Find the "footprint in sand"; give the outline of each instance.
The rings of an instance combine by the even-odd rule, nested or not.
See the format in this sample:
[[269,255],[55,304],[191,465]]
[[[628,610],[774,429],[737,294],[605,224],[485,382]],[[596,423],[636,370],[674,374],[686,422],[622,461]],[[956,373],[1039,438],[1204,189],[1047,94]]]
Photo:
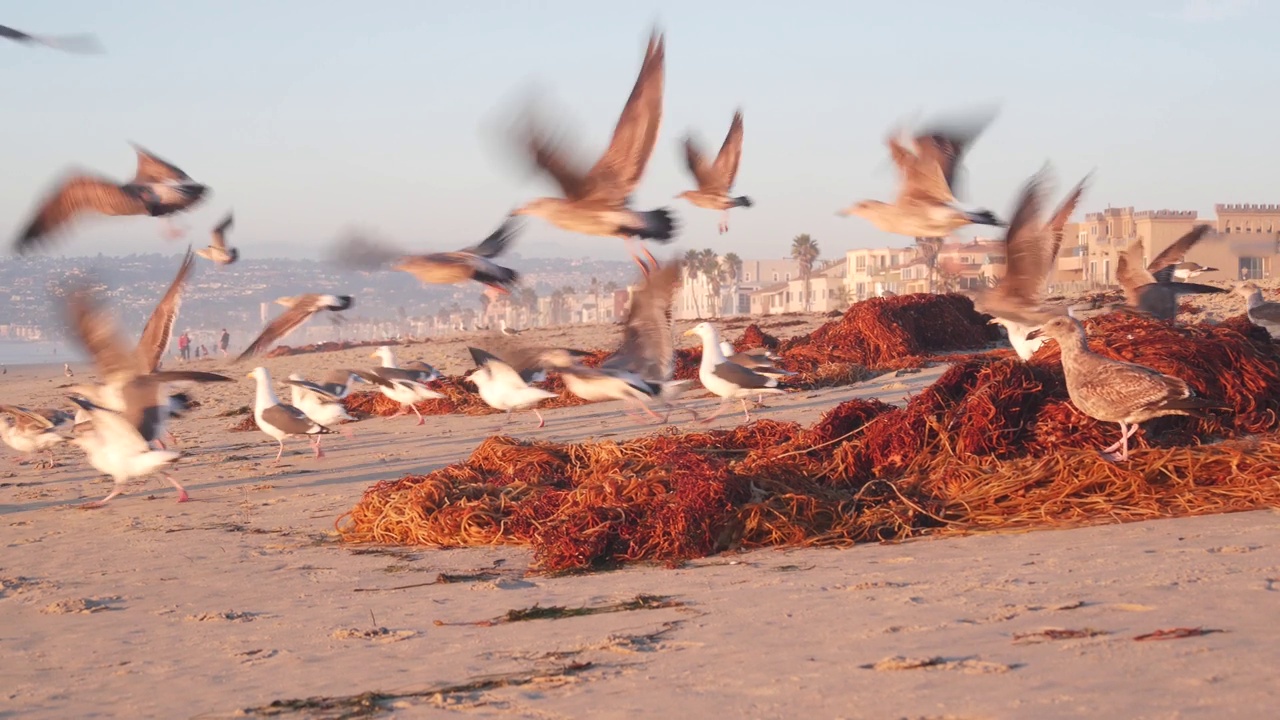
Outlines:
[[1252,552],[1262,548],[1262,546],[1256,545],[1240,546],[1234,545],[1209,548],[1206,551],[1211,554],[1242,554]]
[[50,581],[22,576],[0,576],[0,598],[22,595],[41,590],[54,589],[59,586],[55,583]]
[[122,600],[118,595],[111,597],[66,599],[57,601],[41,609],[42,614],[90,614],[110,610],[118,610],[122,608],[112,606]]
[[217,621],[246,622],[252,621],[257,617],[258,613],[246,612],[241,612],[230,610],[229,611],[209,613],[207,612],[185,616],[185,620],[198,622]]
[[969,674],[984,674],[1003,673],[1021,667],[1017,664],[1008,664],[984,661],[971,657],[947,659],[939,656],[915,658],[900,656],[893,656],[881,660],[873,664],[861,665],[861,669],[869,669],[879,671],[891,671],[919,669],[960,671]]

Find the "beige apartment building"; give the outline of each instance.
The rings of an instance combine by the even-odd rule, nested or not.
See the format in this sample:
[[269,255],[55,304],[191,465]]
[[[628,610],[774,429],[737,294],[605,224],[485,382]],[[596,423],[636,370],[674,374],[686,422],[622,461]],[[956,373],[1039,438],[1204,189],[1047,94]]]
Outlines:
[[1198,224],[1210,224],[1214,230],[1213,235],[1202,240],[1188,255],[1187,259],[1218,271],[1201,275],[1202,279],[1232,279],[1269,277],[1280,248],[1280,205],[1219,204],[1215,206],[1216,219],[1199,218],[1197,211],[1155,210],[1135,211],[1132,207],[1114,208],[1087,214],[1082,222],[1068,224],[1064,229],[1064,239],[1051,282],[1068,287],[1101,286],[1114,285],[1117,260],[1130,244],[1140,239],[1144,242],[1144,264]]
[[[845,262],[845,280],[850,301],[858,301],[890,292],[897,294],[925,293],[930,291],[930,270],[916,245],[896,248],[859,249],[847,251]],[[933,285],[939,291],[948,283],[955,289],[970,289],[980,287],[1005,275],[1006,259],[1003,241],[979,238],[966,242],[950,242],[943,245],[937,259],[937,270]]]

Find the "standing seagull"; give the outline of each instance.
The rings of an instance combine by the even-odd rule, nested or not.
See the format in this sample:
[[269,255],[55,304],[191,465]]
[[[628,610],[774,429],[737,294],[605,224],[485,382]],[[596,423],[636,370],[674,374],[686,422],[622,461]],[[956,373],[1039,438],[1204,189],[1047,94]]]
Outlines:
[[240,257],[237,249],[227,247],[225,233],[233,227],[233,214],[229,212],[226,216],[211,232],[211,241],[209,246],[198,251],[198,255],[221,265],[228,265],[235,262]]
[[425,284],[454,284],[473,280],[503,293],[509,293],[520,277],[516,271],[496,264],[492,259],[503,253],[516,235],[517,226],[510,218],[479,244],[459,251],[411,255],[364,238],[350,238],[338,247],[335,258],[343,265],[372,269],[393,261],[392,269],[409,273]]
[[701,322],[683,334],[701,336],[703,346],[699,372],[699,380],[707,390],[722,398],[722,402],[715,412],[702,421],[707,424],[721,414],[734,398],[740,399],[748,423],[751,418],[745,399],[752,394],[773,393],[783,393],[777,388],[778,380],[756,372],[728,360],[721,351],[719,333],[710,323]]
[[318,444],[316,436],[333,432],[311,419],[302,411],[296,407],[281,403],[276,396],[272,388],[269,372],[263,367],[258,367],[246,375],[256,380],[256,390],[254,412],[255,421],[259,429],[278,442],[279,448],[274,464],[279,464],[284,448],[283,440],[287,436],[312,436],[311,444],[316,458],[321,458],[323,454]]
[[74,376],[74,374],[69,364],[64,362],[64,376],[70,378]]
[[1233,293],[1241,296],[1246,300],[1247,315],[1251,322],[1266,330],[1273,338],[1280,337],[1280,303],[1266,301],[1260,288],[1252,282],[1245,282],[1234,288]]
[[353,304],[353,297],[348,295],[304,294],[296,296],[278,298],[275,302],[286,307],[286,311],[272,321],[236,359],[237,363],[249,357],[261,354],[316,314],[324,311],[339,312],[349,309]]
[[1142,422],[1166,415],[1182,415],[1199,416],[1198,410],[1220,407],[1195,397],[1185,381],[1141,365],[1109,359],[1094,353],[1087,346],[1085,330],[1078,320],[1060,315],[1029,334],[1032,340],[1042,335],[1058,341],[1068,393],[1073,404],[1084,414],[1101,421],[1119,423],[1122,434],[1121,439],[1101,452],[1108,460],[1124,460],[1128,458],[1128,441]]
[[[742,352],[735,352],[732,344],[726,341],[720,341],[720,349],[728,362],[739,365],[766,377],[780,380],[785,377],[794,376],[796,373],[784,369],[776,364],[778,357],[765,348],[759,348]],[[763,394],[758,394],[756,400],[756,407],[763,407]]]
[[[342,423],[356,420],[348,414],[345,407],[338,396],[329,393],[323,386],[306,381],[302,376],[291,372],[286,383],[290,385],[291,397],[291,405],[300,410],[310,419],[320,425],[329,428],[338,426]],[[312,435],[313,446],[317,458],[324,456],[320,434]],[[339,432],[346,437],[352,437],[352,430],[343,424]]]
[[990,322],[1003,326],[1018,357],[1027,362],[1046,340],[1043,336],[1029,341],[1027,335],[1052,315],[1042,305],[1048,278],[1053,269],[1062,240],[1064,227],[1077,206],[1089,179],[1088,175],[1071,190],[1047,223],[1042,222],[1041,213],[1044,202],[1045,173],[1041,171],[1030,179],[1024,186],[1005,235],[1007,271],[994,288],[980,290],[972,295],[977,312],[994,316]]
[[123,185],[99,176],[76,173],[66,179],[43,201],[34,218],[16,241],[15,248],[19,254],[24,254],[47,242],[54,233],[62,229],[82,213],[94,212],[110,216],[150,216],[167,218],[176,213],[187,210],[199,203],[208,191],[207,186],[195,182],[185,172],[153,155],[135,143],[134,147],[137,157],[137,170],[133,179]]
[[[512,214],[538,216],[564,229],[589,235],[623,238],[637,263],[646,268],[637,255],[634,237],[666,243],[672,241],[675,225],[668,210],[634,211],[629,206],[629,200],[643,174],[656,142],[662,115],[664,80],[664,37],[655,31],[651,36],[637,80],[615,128],[609,147],[591,169],[585,172],[565,155],[530,118],[525,139],[528,151],[537,167],[552,177],[561,188],[564,197],[544,197],[536,199],[515,210]],[[645,250],[650,261],[653,257]]]
[[426,384],[440,378],[439,373],[424,363],[417,363],[421,367],[409,368],[398,368],[393,353],[389,346],[381,346],[370,356],[382,359],[382,366],[373,369],[362,375],[364,380],[377,384],[380,392],[389,398],[401,404],[401,410],[391,417],[397,417],[407,414],[410,409],[418,416],[417,425],[423,425],[425,420],[416,406],[416,402],[446,397],[442,394],[431,390]]
[[11,415],[12,419],[6,416],[0,424],[0,437],[8,446],[21,453],[27,454],[49,451],[47,463],[43,461],[36,466],[46,465],[50,468],[56,467],[51,448],[68,439],[60,432],[70,429],[74,421],[74,415],[65,411],[48,408],[29,409],[11,405],[0,405],[0,413]]
[[1116,278],[1125,291],[1127,309],[1149,315],[1161,320],[1172,320],[1177,316],[1179,296],[1187,294],[1226,293],[1227,289],[1196,283],[1179,282],[1173,280],[1176,265],[1183,261],[1187,252],[1211,230],[1209,225],[1201,224],[1192,229],[1159,254],[1147,267],[1143,268],[1144,243],[1140,239],[1122,253],[1117,262]]
[[103,52],[103,48],[95,36],[86,34],[66,36],[35,36],[0,24],[0,38],[6,39],[25,44],[40,45],[76,54],[99,54]]
[[698,184],[698,190],[681,192],[676,198],[684,198],[697,207],[722,211],[722,218],[718,227],[721,234],[728,231],[729,208],[750,207],[754,204],[748,196],[731,197],[729,193],[736,177],[741,156],[743,137],[743,118],[740,110],[734,114],[731,126],[714,163],[709,164],[704,154],[692,136],[687,136],[684,141],[686,165]]
[[883,231],[914,237],[943,237],[966,225],[972,224],[1000,226],[1004,225],[989,209],[967,210],[960,207],[954,193],[958,173],[964,155],[968,148],[989,123],[993,116],[989,115],[969,124],[950,123],[921,133],[913,138],[914,152],[892,135],[887,140],[892,158],[899,170],[901,186],[894,204],[871,200],[860,201],[839,212],[843,216],[856,215],[868,220]]

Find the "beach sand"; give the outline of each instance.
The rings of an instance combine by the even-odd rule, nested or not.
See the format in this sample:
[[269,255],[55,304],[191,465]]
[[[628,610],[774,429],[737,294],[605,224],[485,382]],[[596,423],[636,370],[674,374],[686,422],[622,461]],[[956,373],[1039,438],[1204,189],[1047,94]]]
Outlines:
[[[218,415],[253,402],[249,368],[214,359],[192,367],[227,371],[237,382],[197,388],[202,407],[172,427],[186,455],[174,471],[194,500],[183,505],[163,480],[151,479],[98,511],[77,511],[72,504],[104,497],[111,486],[69,445],[59,451],[60,468],[37,471],[9,452],[0,461],[0,651],[4,658],[0,714],[27,717],[234,717],[276,701],[382,692],[395,717],[664,717],[981,718],[1052,717],[1213,718],[1269,716],[1279,704],[1280,513],[1270,511],[1056,531],[996,534],[858,547],[725,553],[674,569],[647,567],[561,578],[526,574],[530,554],[519,548],[449,550],[353,547],[337,543],[333,525],[371,483],[460,461],[504,419],[498,415],[382,419],[353,424],[354,438],[326,438],[327,458],[313,460],[305,440],[290,440],[281,467],[270,465],[276,445],[261,432],[229,433],[238,418]],[[841,400],[861,395],[900,403],[938,378],[943,366],[913,374],[885,375],[855,386],[771,397],[759,417],[810,422]],[[625,417],[613,403],[546,411],[541,431],[531,413],[517,414],[505,434],[558,441],[631,436],[662,430]],[[82,366],[69,381],[58,367],[28,366],[0,376],[0,398],[20,405],[60,404],[66,385],[92,373]],[[642,595],[663,596],[659,606],[575,617],[482,623],[530,606],[606,607]],[[371,364],[366,349],[265,360],[274,377]],[[396,348],[400,360],[421,358],[453,374],[469,369],[461,341]],[[539,330],[539,341],[584,347],[609,346],[616,327]],[[1175,627],[1216,631],[1178,639],[1136,641],[1138,636]],[[315,704],[269,710],[284,717],[337,717]],[[701,413],[718,402],[698,390],[684,396]],[[769,331],[783,337],[815,327],[814,321]],[[725,413],[716,426],[741,423],[741,413]]]

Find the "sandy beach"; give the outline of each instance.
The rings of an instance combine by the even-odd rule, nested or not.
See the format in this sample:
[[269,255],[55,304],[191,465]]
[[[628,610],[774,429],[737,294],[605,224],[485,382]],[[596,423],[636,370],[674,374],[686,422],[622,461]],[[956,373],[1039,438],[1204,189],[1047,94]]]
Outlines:
[[[199,388],[200,409],[173,427],[185,456],[175,471],[194,501],[176,505],[173,488],[155,478],[92,513],[73,504],[102,497],[111,485],[67,445],[55,470],[34,470],[10,451],[0,463],[0,517],[6,528],[0,571],[0,644],[7,678],[0,714],[18,717],[356,717],[371,691],[397,717],[686,717],[975,718],[1058,717],[1211,718],[1267,716],[1280,700],[1273,669],[1280,661],[1274,620],[1280,582],[1280,513],[1267,511],[1059,531],[982,535],[830,550],[776,550],[720,554],[673,569],[650,567],[563,577],[528,574],[529,553],[513,548],[450,550],[357,547],[338,543],[333,524],[376,481],[429,471],[466,457],[504,419],[499,415],[380,419],[357,422],[354,437],[326,439],[327,458],[313,460],[303,440],[288,442],[283,464],[273,467],[274,443],[262,433],[227,431],[239,418],[222,415],[253,402],[249,368],[211,359],[193,366],[224,371],[237,382]],[[858,385],[772,397],[759,417],[810,422],[841,400],[864,396],[901,404],[946,370],[940,364],[911,375],[886,374]],[[546,428],[520,414],[503,432],[517,437],[565,441],[662,432],[624,417],[613,403],[545,411]],[[80,365],[69,381],[58,367],[22,366],[0,378],[4,400],[25,405],[59,405],[67,384],[92,374]],[[365,349],[265,360],[274,377],[372,363]],[[465,340],[398,347],[400,360],[421,358],[451,373],[466,371]],[[593,348],[610,344],[616,327],[543,330],[545,342]],[[509,611],[536,607],[593,608],[594,614],[506,621]],[[700,413],[717,401],[695,390],[685,396]],[[783,337],[813,329],[816,319],[770,331]],[[1136,638],[1181,627],[1188,636]],[[741,414],[725,413],[716,426],[741,423]]]

